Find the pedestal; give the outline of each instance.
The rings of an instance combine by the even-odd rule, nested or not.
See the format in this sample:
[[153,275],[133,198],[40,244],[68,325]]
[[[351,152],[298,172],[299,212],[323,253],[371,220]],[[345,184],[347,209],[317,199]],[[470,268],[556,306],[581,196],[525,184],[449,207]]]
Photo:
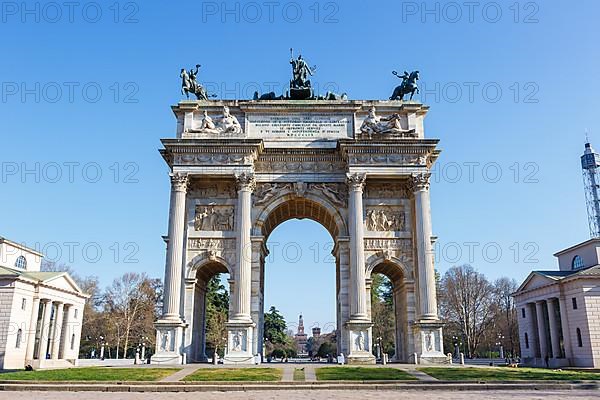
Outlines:
[[376,357],[371,353],[372,341],[372,323],[369,321],[349,321],[345,324],[348,337],[349,349],[349,354],[346,356],[347,364],[364,364],[376,364]]
[[231,321],[226,324],[228,332],[228,343],[223,363],[226,364],[254,364],[254,355],[252,353],[253,346],[252,345],[253,331],[256,325],[252,322],[240,321],[241,322]]
[[186,326],[183,322],[175,320],[159,320],[155,323],[157,351],[151,358],[151,364],[183,364],[182,349],[182,340]]
[[413,327],[415,342],[415,351],[419,359],[418,364],[448,364],[448,357],[443,353],[443,342],[442,331],[443,323],[439,321],[421,321],[415,323]]

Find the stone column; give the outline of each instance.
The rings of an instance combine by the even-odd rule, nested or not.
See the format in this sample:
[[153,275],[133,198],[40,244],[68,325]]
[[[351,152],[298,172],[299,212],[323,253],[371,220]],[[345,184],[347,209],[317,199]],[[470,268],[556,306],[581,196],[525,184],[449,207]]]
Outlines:
[[561,358],[560,343],[560,337],[559,332],[560,328],[558,319],[556,317],[556,308],[555,299],[548,299],[547,302],[548,309],[549,323],[550,336],[552,348],[552,354],[549,354],[550,357],[557,358]]
[[187,174],[171,174],[171,192],[168,236],[167,255],[164,285],[164,298],[163,319],[170,320],[181,320],[180,310],[182,275],[184,242],[185,214],[185,204],[188,180]]
[[537,321],[538,334],[539,340],[540,356],[543,360],[547,354],[548,355],[548,351],[547,344],[546,327],[543,310],[543,305],[545,301],[537,301],[535,304],[536,309]]
[[70,351],[71,335],[74,334],[75,328],[71,324],[72,317],[74,306],[70,304],[65,304],[64,308],[65,312],[63,314],[64,319],[62,325],[62,330],[58,354],[59,358],[65,359],[68,358],[64,355],[69,351]]
[[48,340],[50,336],[50,320],[52,311],[53,303],[48,299],[40,300],[44,303],[43,310],[43,316],[42,325],[40,331],[39,345],[38,354],[38,359],[45,359],[46,357],[48,346]]
[[420,320],[438,320],[433,253],[431,239],[432,235],[431,224],[430,204],[429,183],[430,173],[418,173],[411,176],[411,185],[414,196],[415,210],[415,237],[417,248],[418,271],[419,315]]
[[569,321],[567,313],[567,307],[565,299],[562,295],[559,299],[559,308],[561,319],[561,328],[563,336],[564,349],[565,353],[565,358],[569,359],[572,356],[571,341],[569,330]]
[[366,177],[365,174],[357,174],[348,174],[347,179],[347,183],[349,188],[348,209],[348,222],[350,241],[350,261],[351,283],[351,320],[368,320],[366,294],[366,277],[364,255],[363,202],[363,189]]
[[195,328],[198,321],[196,320],[197,314],[197,307],[200,306],[195,303],[195,296],[197,280],[196,278],[185,278],[184,314],[185,322],[188,326],[185,332],[183,347],[184,353],[186,354],[186,358],[189,363],[198,361],[195,343],[200,338],[195,335]]
[[59,353],[59,348],[61,341],[63,318],[64,304],[61,302],[57,302],[57,307],[56,314],[54,320],[54,325],[52,341],[51,352],[51,359],[58,359]]
[[255,186],[255,180],[252,174],[243,173],[236,176],[236,180],[238,188],[238,198],[236,210],[236,226],[237,230],[236,245],[236,251],[238,258],[234,299],[234,311],[233,320],[242,321],[251,321],[251,289],[252,255],[251,232],[251,196]]
[[26,360],[33,360],[34,357],[35,341],[37,330],[37,323],[39,315],[39,308],[40,300],[37,296],[33,298],[32,311],[29,326],[27,332],[27,341]]

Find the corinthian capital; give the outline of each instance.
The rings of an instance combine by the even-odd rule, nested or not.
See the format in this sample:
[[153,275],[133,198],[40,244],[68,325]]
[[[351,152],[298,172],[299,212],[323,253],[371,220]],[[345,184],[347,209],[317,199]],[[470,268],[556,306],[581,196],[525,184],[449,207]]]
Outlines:
[[346,178],[346,182],[350,190],[362,190],[364,186],[366,179],[366,174],[362,173],[356,173],[352,174],[347,174]]
[[181,191],[185,192],[187,189],[188,181],[189,183],[188,175],[184,173],[170,173],[170,175],[172,190],[177,191]]
[[242,173],[235,175],[236,184],[238,190],[245,190],[252,191],[255,189],[256,185],[254,174],[245,172],[242,172]]
[[411,175],[409,182],[410,187],[413,192],[421,191],[429,189],[431,173],[416,173]]

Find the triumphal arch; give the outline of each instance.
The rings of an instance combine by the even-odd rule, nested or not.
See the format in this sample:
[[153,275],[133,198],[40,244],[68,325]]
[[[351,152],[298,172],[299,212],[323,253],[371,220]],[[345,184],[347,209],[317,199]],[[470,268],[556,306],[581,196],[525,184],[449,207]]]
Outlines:
[[171,169],[171,188],[163,315],[156,323],[157,343],[153,363],[185,363],[206,361],[205,338],[205,293],[207,281],[217,273],[229,273],[230,297],[225,363],[254,363],[263,350],[264,266],[268,252],[266,242],[273,229],[288,219],[309,218],[323,225],[333,237],[336,277],[337,347],[349,363],[374,363],[370,297],[371,274],[383,273],[392,281],[395,316],[396,360],[406,362],[443,361],[442,329],[437,310],[429,194],[430,168],[439,155],[438,140],[425,138],[423,122],[429,107],[417,102],[397,100],[375,101],[347,100],[331,94],[328,99],[312,98],[309,92],[294,91],[291,83],[292,92],[282,99],[228,100],[186,100],[172,107],[177,120],[176,138],[164,139],[161,154]]

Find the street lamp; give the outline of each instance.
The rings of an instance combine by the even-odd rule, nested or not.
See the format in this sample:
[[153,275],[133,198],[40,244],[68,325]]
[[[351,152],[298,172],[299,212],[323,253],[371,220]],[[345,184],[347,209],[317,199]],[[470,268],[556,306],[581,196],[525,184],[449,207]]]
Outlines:
[[505,337],[500,333],[498,335],[498,343],[496,343],[499,347],[499,357],[502,359],[504,359],[504,352],[503,345],[503,341]]
[[454,356],[455,358],[459,358],[460,349],[459,348],[459,337],[455,336],[452,336],[454,351],[455,355]]
[[382,337],[377,337],[377,356],[381,361],[382,353]]
[[99,337],[101,346],[100,351],[100,359],[103,360],[104,360],[105,344],[104,338],[105,339],[103,335],[100,335]]

